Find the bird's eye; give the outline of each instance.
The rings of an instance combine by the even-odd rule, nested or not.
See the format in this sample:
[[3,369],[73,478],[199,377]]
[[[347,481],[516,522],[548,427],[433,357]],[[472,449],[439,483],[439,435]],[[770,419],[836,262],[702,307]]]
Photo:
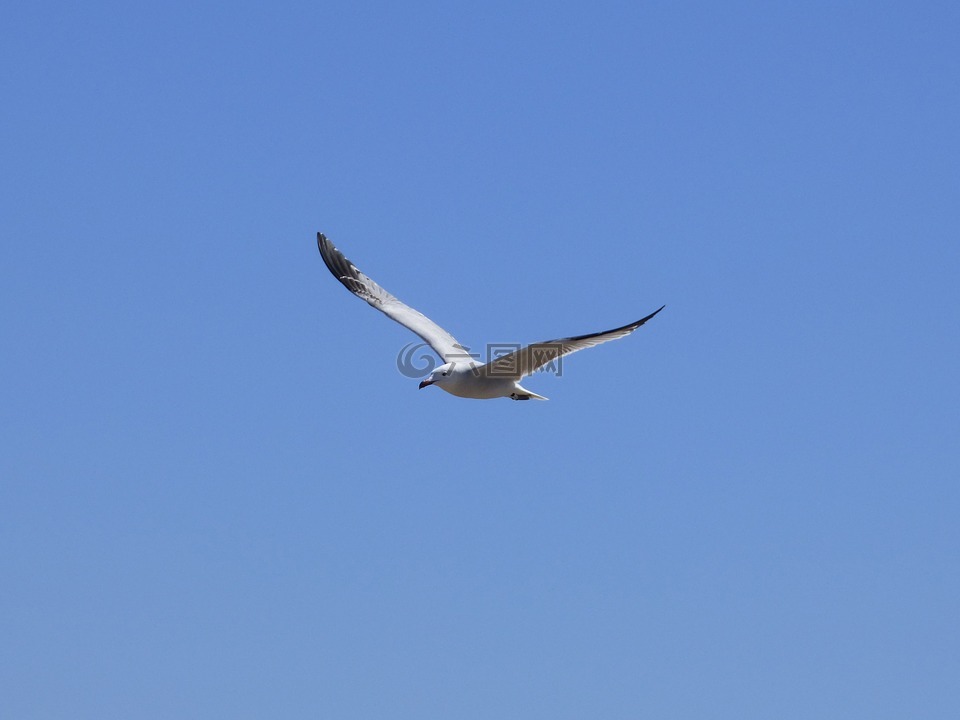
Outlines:
[[445,370],[442,374],[443,376],[447,376],[448,373]]

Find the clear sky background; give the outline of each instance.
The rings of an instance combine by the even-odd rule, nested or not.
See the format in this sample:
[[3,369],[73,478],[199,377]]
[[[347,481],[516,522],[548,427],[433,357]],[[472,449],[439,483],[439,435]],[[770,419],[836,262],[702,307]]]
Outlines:
[[[0,32],[0,339],[0,717],[9,718],[664,719],[955,718],[960,702],[960,44],[960,10],[955,2],[517,3],[59,3],[8,3]],[[525,384],[550,402],[463,401],[399,374],[394,358],[415,337],[347,293],[326,271],[315,246],[321,229],[365,272],[468,344],[535,341],[617,327],[667,304],[667,309],[629,338],[569,357],[562,377],[534,376]]]

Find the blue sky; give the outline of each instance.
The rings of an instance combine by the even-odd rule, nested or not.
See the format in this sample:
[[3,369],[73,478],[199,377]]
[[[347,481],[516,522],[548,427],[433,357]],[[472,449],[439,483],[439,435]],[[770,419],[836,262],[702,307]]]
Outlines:
[[[23,718],[805,718],[953,718],[960,703],[960,461],[958,457],[960,270],[960,13],[954,3],[491,3],[483,4],[275,3],[261,6],[37,2],[8,7],[1,32],[0,373],[0,716]],[[415,337],[349,295],[327,272],[315,248],[320,229],[369,275],[470,345],[541,340],[620,326],[667,304],[665,311],[629,338],[569,357],[562,376],[527,380],[551,402],[463,401],[397,373],[395,355]]]

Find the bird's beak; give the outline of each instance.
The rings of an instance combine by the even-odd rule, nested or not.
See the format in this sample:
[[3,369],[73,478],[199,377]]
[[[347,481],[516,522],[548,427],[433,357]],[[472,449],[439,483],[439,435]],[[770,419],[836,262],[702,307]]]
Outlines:
[[435,380],[426,379],[428,380],[423,380],[419,385],[419,389],[422,389],[430,385],[434,384]]

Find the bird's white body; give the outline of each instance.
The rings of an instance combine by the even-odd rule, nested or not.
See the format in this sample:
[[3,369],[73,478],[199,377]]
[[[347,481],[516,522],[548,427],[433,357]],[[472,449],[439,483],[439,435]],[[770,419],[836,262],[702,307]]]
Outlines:
[[548,399],[520,387],[519,380],[565,355],[628,335],[658,313],[663,307],[636,322],[608,331],[531,344],[485,364],[478,363],[452,335],[427,317],[402,302],[356,268],[321,232],[317,236],[320,254],[331,273],[355,295],[420,336],[444,360],[444,364],[437,368],[420,385],[420,389],[434,384],[454,396],[473,399],[489,399],[507,397],[515,400]]
[[449,363],[434,370],[427,379],[421,383],[421,388],[434,385],[455,396],[472,399],[491,399],[507,397],[517,400],[536,399],[544,400],[548,399],[522,388],[517,381],[508,377],[491,376],[483,371],[483,365],[475,361],[471,362]]

